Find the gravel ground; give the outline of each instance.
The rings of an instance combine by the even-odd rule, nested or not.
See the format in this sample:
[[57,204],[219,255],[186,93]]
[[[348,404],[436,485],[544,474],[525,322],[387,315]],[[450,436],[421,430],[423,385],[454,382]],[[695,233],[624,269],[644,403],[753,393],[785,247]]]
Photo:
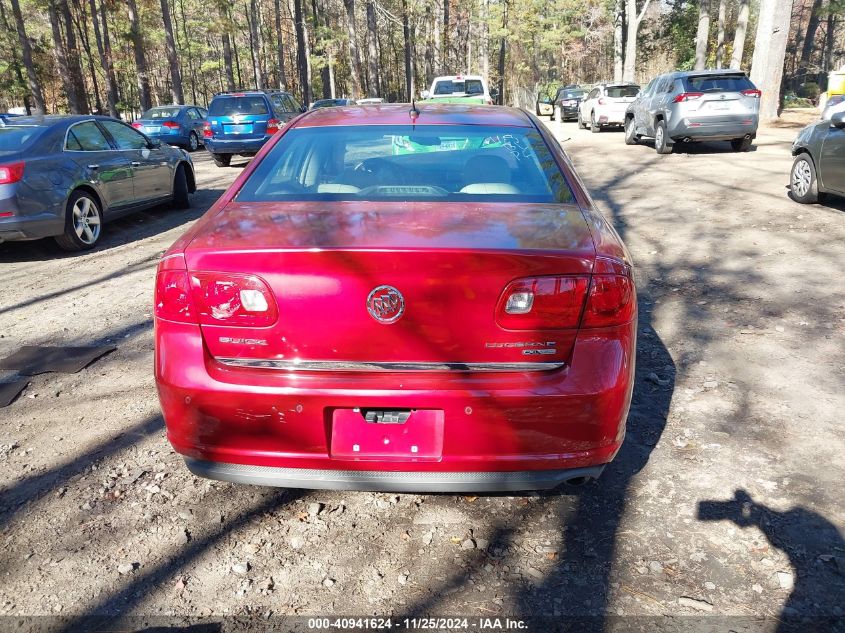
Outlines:
[[845,526],[842,412],[845,408],[845,281],[845,201],[805,207],[788,199],[789,147],[805,115],[791,113],[780,126],[761,131],[753,152],[735,155],[726,144],[699,145],[660,157],[648,146],[625,147],[620,132],[592,133],[552,122],[601,210],[614,220],[637,264],[641,308],[637,382],[626,444],[599,482],[546,494],[509,497],[289,491],[215,483],[191,476],[165,440],[152,374],[152,286],[157,258],[235,178],[240,168],[219,169],[197,153],[199,192],[190,211],[153,210],[112,224],[97,251],[75,257],[58,253],[49,242],[0,244],[0,357],[24,345],[115,344],[119,349],[76,375],[37,375],[20,398],[0,414],[0,616],[130,614],[171,616],[348,615],[597,616],[702,616],[729,629],[744,618],[769,617],[753,630],[773,630],[792,617],[829,616],[804,631],[840,628],[845,604]]

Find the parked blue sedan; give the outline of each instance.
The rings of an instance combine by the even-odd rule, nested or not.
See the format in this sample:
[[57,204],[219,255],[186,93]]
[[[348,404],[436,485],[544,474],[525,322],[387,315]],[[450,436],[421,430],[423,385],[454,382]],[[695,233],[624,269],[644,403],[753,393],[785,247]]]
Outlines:
[[192,152],[198,148],[202,138],[203,124],[207,115],[207,111],[197,106],[187,105],[156,106],[148,110],[137,120],[131,125],[150,138],[159,140],[164,143],[181,147]]
[[0,122],[0,241],[26,240],[53,237],[61,249],[69,251],[92,249],[100,240],[103,223],[127,213],[170,202],[175,208],[187,208],[190,203],[189,196],[196,188],[192,159],[187,152],[148,138],[125,123],[105,116],[73,115],[15,117],[13,121]]

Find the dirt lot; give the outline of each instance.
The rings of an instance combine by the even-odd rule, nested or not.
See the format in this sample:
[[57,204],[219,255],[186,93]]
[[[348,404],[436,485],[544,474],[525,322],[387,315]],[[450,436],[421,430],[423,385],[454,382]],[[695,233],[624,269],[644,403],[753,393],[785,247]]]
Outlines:
[[[685,630],[786,630],[778,619],[827,615],[831,620],[802,623],[800,630],[817,631],[842,628],[845,605],[845,458],[842,413],[845,409],[845,202],[805,207],[788,199],[789,147],[803,115],[792,114],[780,126],[761,131],[753,153],[733,154],[727,144],[701,145],[660,157],[648,146],[625,147],[620,132],[579,132],[574,123],[550,124],[561,137],[599,207],[614,221],[637,263],[641,310],[636,390],[624,450],[598,483],[541,495],[480,497],[288,491],[223,484],[193,478],[165,441],[152,374],[151,296],[156,259],[234,179],[239,168],[219,169],[197,153],[199,192],[190,211],[155,210],[110,225],[103,246],[86,255],[62,256],[48,243],[0,244],[0,357],[26,344],[116,344],[117,351],[75,375],[37,375],[18,401],[0,411],[0,612],[0,629],[9,630],[10,616],[130,613],[169,616],[272,616],[285,614],[595,616],[589,623],[657,630],[665,621],[617,616],[669,616]],[[550,619],[534,630],[553,630]]]

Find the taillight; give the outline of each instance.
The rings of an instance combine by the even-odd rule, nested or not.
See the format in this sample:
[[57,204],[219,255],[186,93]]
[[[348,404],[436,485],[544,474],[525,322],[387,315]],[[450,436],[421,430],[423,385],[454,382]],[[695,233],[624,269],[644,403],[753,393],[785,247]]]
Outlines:
[[205,138],[209,138],[213,136],[213,132],[212,132],[210,123],[206,122],[205,122],[203,126],[203,137]]
[[741,94],[752,97],[753,98],[761,98],[761,91],[758,89],[749,89],[741,91]]
[[606,100],[603,98],[599,98],[597,103],[600,105],[604,105],[606,104]]
[[173,121],[166,121],[162,123],[162,126],[167,128],[170,129],[176,129],[180,127],[180,123]]
[[0,184],[11,184],[20,181],[23,175],[25,162],[21,161],[22,162],[9,163],[0,165]]
[[278,131],[281,121],[277,119],[271,119],[267,121],[267,134],[274,134]]
[[582,322],[582,327],[587,328],[606,327],[628,323],[633,317],[636,304],[633,285],[629,276],[601,274],[593,275]]
[[207,325],[222,325],[248,327],[264,327],[272,325],[277,319],[278,313],[275,301],[270,290],[262,280],[255,276],[213,272],[190,273],[192,293],[200,323]]
[[522,330],[577,328],[580,319],[589,282],[589,276],[563,276],[561,277],[542,277],[521,279],[510,283],[500,299],[496,314],[497,324],[505,329]]
[[673,103],[678,103],[696,100],[703,96],[703,93],[697,92],[686,92],[678,94],[673,100]]
[[130,125],[135,129],[139,129],[143,128],[143,124],[142,124],[138,122],[134,122]]
[[197,323],[196,311],[193,306],[189,277],[187,271],[175,270],[163,270],[158,273],[156,281],[155,294],[155,304],[154,309],[156,317],[172,321],[187,323]]

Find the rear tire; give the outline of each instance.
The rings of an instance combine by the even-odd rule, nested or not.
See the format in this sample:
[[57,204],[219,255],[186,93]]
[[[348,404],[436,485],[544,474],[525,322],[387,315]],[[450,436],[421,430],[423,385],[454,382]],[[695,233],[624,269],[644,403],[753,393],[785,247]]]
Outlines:
[[624,127],[624,138],[626,145],[634,145],[638,144],[638,138],[636,134],[634,121],[633,117],[626,119]]
[[198,137],[195,132],[191,131],[189,135],[187,151],[192,152],[196,151],[199,147],[199,141]]
[[174,178],[173,188],[172,207],[175,209],[186,209],[190,207],[190,199],[186,168],[182,163],[177,168]]
[[230,165],[232,154],[218,154],[212,153],[212,157],[215,163],[219,167],[227,167]]
[[654,140],[655,144],[655,149],[658,154],[668,154],[672,152],[673,146],[668,143],[668,138],[667,138],[665,122],[661,120],[657,122],[655,129],[655,136]]
[[579,109],[577,117],[577,122],[579,130],[580,129],[586,129],[586,124],[584,123],[582,118],[580,109]]
[[753,139],[742,137],[744,138],[732,139],[730,142],[732,148],[734,152],[745,152],[749,151],[753,143]]
[[99,202],[93,194],[84,190],[76,190],[71,194],[66,206],[64,234],[53,237],[60,249],[70,252],[74,252],[93,249],[99,241],[102,231],[102,214]]
[[812,159],[808,153],[800,153],[795,159],[792,166],[790,176],[790,183],[791,197],[797,202],[804,204],[811,204],[819,202],[818,186],[815,167]]
[[592,133],[600,133],[601,131],[601,126],[596,122],[594,113],[591,113],[590,124],[590,128]]

